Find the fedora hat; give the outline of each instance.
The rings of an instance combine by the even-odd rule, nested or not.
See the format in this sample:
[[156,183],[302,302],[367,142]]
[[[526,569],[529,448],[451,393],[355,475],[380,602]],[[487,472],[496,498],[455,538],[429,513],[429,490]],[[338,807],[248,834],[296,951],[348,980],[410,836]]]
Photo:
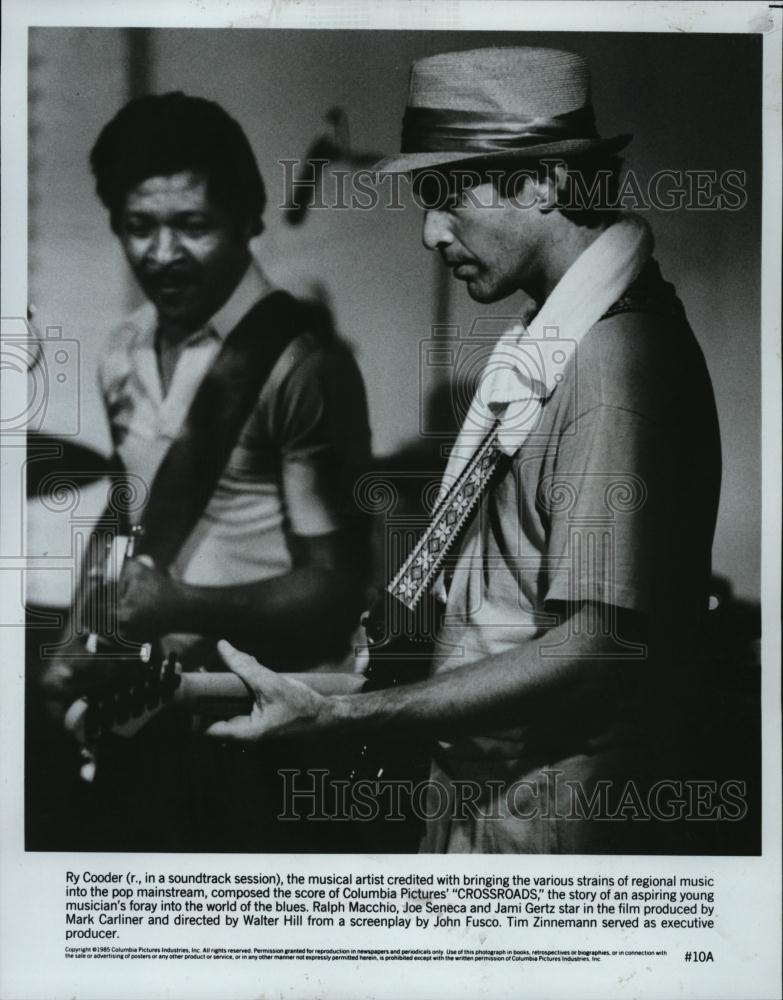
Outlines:
[[627,134],[605,139],[598,136],[590,100],[590,85],[587,64],[583,57],[567,51],[530,47],[501,47],[442,53],[412,63],[408,101],[403,122],[401,154],[380,160],[373,168],[382,173],[406,173],[430,167],[454,166],[466,162],[572,156],[600,150],[609,153],[623,148],[632,137]]

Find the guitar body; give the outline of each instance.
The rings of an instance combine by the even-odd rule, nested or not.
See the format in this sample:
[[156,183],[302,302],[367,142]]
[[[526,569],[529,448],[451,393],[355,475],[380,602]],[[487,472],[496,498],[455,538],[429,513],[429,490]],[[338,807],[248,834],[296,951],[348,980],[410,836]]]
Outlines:
[[[353,805],[361,799],[377,803],[377,813],[367,820],[356,814],[345,826],[345,849],[359,852],[416,853],[421,835],[422,818],[415,804],[422,797],[414,791],[429,779],[431,748],[427,740],[413,740],[405,733],[394,739],[374,737],[358,746],[350,745],[343,749],[343,759],[332,759],[329,769],[331,781],[349,782],[355,794],[348,799]],[[427,602],[424,613],[414,613],[385,590],[363,619],[369,656],[361,691],[365,693],[412,683],[429,676],[438,614],[435,602]]]
[[[388,592],[384,591],[363,620],[370,661],[365,671],[364,692],[386,689],[425,679],[430,672],[435,638],[441,610],[439,603],[430,598],[413,612]],[[350,776],[353,781],[387,779],[413,768],[417,776],[425,772],[430,758],[428,744],[409,740],[404,734],[399,740],[368,741],[360,748]]]

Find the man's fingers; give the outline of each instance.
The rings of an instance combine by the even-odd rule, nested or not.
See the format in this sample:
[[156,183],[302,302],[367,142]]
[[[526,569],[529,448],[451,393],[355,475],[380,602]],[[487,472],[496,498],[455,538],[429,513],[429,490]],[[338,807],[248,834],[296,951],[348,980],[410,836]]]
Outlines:
[[220,640],[217,645],[218,652],[225,663],[248,687],[253,693],[260,693],[264,687],[274,683],[276,674],[261,665],[253,657],[238,650],[225,640]]
[[369,664],[370,654],[368,645],[357,645],[355,648],[355,657],[353,669],[353,674],[364,674]]
[[252,725],[250,716],[238,716],[228,720],[215,722],[205,730],[205,735],[216,738],[231,741],[241,741],[245,742],[258,738],[257,728]]

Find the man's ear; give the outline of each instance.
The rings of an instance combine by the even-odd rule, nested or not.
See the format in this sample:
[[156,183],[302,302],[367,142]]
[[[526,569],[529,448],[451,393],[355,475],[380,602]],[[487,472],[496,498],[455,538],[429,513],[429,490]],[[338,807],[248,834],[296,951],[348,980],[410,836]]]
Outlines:
[[551,212],[557,207],[565,190],[567,173],[565,163],[561,161],[550,160],[544,162],[544,169],[531,181],[535,199],[535,206],[543,213]]
[[246,246],[249,242],[263,231],[264,225],[260,219],[254,219],[247,217],[241,222],[237,222],[235,230],[237,241]]

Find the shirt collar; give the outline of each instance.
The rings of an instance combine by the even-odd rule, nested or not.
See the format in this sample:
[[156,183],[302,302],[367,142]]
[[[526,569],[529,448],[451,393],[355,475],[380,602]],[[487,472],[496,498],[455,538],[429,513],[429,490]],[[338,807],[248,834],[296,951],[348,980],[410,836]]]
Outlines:
[[[228,299],[203,327],[190,334],[185,343],[193,343],[210,334],[214,334],[222,342],[249,311],[264,297],[272,291],[273,287],[271,283],[255,260],[251,260],[241,279]],[[137,344],[153,344],[157,326],[157,316],[155,308],[150,302],[146,302],[127,318],[125,324],[135,331]]]
[[206,324],[207,329],[217,335],[223,341],[252,307],[272,290],[271,284],[259,265],[252,259],[242,278],[228,299]]

